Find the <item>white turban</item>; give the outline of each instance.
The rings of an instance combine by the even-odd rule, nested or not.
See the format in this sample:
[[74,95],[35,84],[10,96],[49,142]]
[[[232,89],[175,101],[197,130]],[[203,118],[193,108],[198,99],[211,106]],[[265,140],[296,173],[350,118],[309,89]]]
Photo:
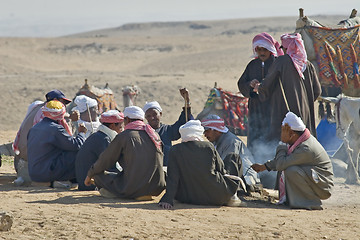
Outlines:
[[136,106],[130,106],[125,108],[123,114],[124,112],[124,117],[127,117],[131,119],[135,119],[144,120],[144,116],[145,114],[143,110],[140,107]]
[[306,128],[305,124],[303,122],[300,117],[299,117],[295,114],[291,112],[288,112],[285,117],[282,123],[283,126],[287,123],[290,127],[292,130],[297,131],[301,131],[301,132],[305,130]]
[[179,128],[179,131],[181,135],[182,141],[182,142],[195,141],[201,141],[203,140],[202,136],[203,136],[204,129],[199,120],[190,120]]
[[86,111],[87,109],[88,106],[89,108],[97,106],[98,104],[96,100],[92,98],[88,97],[84,95],[80,95],[75,98],[74,103],[77,105],[71,110],[77,110],[81,113]]
[[124,121],[124,114],[120,112],[117,110],[110,110],[101,114],[100,118],[100,122],[103,123],[120,123]]
[[146,113],[147,110],[150,109],[155,109],[159,111],[160,112],[162,112],[162,109],[160,105],[157,101],[151,101],[153,102],[148,102],[144,105],[143,110]]

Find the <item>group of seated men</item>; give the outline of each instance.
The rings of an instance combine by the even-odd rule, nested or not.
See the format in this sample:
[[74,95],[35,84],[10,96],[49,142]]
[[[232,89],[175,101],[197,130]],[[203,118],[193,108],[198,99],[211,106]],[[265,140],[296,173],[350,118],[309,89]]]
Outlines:
[[[325,151],[305,127],[300,118],[288,113],[283,122],[281,142],[279,145],[274,159],[264,164],[253,164],[249,156],[251,156],[243,142],[226,128],[223,119],[216,115],[210,115],[202,121],[194,120],[189,105],[183,109],[179,118],[172,126],[161,123],[162,109],[158,102],[149,102],[142,108],[135,106],[126,107],[122,113],[116,110],[112,110],[102,113],[99,119],[96,114],[91,115],[91,107],[96,112],[96,103],[85,96],[79,96],[75,99],[77,116],[86,115],[82,122],[75,118],[77,123],[75,135],[65,119],[66,111],[65,103],[61,98],[66,98],[63,94],[58,98],[49,99],[40,107],[44,118],[31,128],[27,136],[27,156],[30,177],[33,181],[48,182],[71,180],[78,183],[78,190],[93,190],[97,188],[102,196],[113,198],[117,197],[141,200],[150,200],[162,193],[166,187],[166,191],[158,205],[166,209],[172,208],[175,200],[185,203],[205,205],[245,206],[236,194],[245,185],[258,182],[256,172],[271,170],[281,171],[279,179],[279,194],[282,202],[294,208],[321,209],[321,199],[329,198],[333,184],[331,162]],[[181,89],[180,93],[188,103],[189,95],[187,89]],[[172,142],[181,138],[181,143],[172,146]],[[243,168],[248,174],[247,178],[243,177]],[[203,135],[210,141],[204,141]],[[167,165],[167,172],[163,170]]]

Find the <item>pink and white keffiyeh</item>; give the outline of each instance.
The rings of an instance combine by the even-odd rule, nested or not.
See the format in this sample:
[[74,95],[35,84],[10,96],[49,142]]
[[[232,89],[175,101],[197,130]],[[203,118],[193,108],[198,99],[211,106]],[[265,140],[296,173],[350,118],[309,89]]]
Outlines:
[[254,56],[257,57],[256,48],[257,47],[262,47],[267,49],[268,50],[276,57],[283,55],[285,55],[280,47],[280,44],[269,34],[265,32],[259,34],[254,37],[252,43]]
[[162,143],[160,138],[159,137],[156,133],[154,129],[148,124],[146,124],[142,121],[140,120],[136,120],[138,121],[134,121],[127,124],[124,129],[127,130],[127,129],[138,130],[145,130],[148,135],[155,145],[158,150],[162,150],[161,145]]
[[[279,203],[277,204],[281,204],[285,202],[286,200],[286,193],[285,182],[285,178],[284,171],[281,171],[281,173],[279,181]],[[296,140],[294,144],[288,147],[288,151],[287,153],[288,155],[291,154],[298,145],[310,138],[310,132],[306,127],[305,130],[303,134]]]
[[303,72],[305,71],[306,67],[307,59],[307,55],[305,50],[304,43],[300,34],[299,33],[296,33],[292,34],[284,34],[281,36],[282,46],[287,49],[286,52],[291,58],[293,62],[295,67],[299,74],[301,78],[305,79],[304,78]]

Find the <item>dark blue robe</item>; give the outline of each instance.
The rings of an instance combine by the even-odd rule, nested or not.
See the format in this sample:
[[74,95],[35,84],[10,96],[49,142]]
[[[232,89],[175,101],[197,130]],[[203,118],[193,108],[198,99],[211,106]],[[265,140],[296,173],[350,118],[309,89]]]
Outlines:
[[[179,131],[180,126],[186,123],[185,113],[184,109],[178,119],[173,125],[168,125],[160,123],[160,127],[154,130],[159,134],[159,135],[163,143],[163,148],[164,158],[163,162],[164,166],[167,166],[169,157],[168,155],[170,149],[172,145],[172,141],[175,141],[181,138]],[[191,111],[189,107],[188,110],[188,120],[193,120],[194,118],[191,113]]]
[[86,141],[79,151],[77,155],[75,164],[76,172],[76,177],[78,184],[78,190],[95,190],[95,185],[89,186],[85,186],[84,181],[87,175],[87,173],[90,168],[96,161],[102,152],[107,148],[111,141],[110,137],[101,131],[98,131],[89,136]]
[[78,135],[74,137],[68,134],[63,126],[59,124],[55,121],[48,118],[45,118],[29,130],[27,145],[29,175],[33,181],[42,182],[63,181],[70,180],[75,178],[75,164],[76,154],[86,139],[82,136]]

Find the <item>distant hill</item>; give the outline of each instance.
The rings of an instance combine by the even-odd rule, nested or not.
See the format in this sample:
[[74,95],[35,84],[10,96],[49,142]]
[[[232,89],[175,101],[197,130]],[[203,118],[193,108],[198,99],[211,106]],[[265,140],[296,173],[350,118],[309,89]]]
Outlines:
[[[250,34],[262,32],[276,33],[279,32],[293,32],[295,28],[295,23],[298,17],[270,17],[266,18],[257,18],[235,19],[212,21],[197,21],[175,22],[161,22],[139,23],[128,23],[115,28],[103,29],[87,32],[69,35],[65,37],[93,38],[94,37],[108,37],[145,35],[154,36],[169,35],[174,36],[178,35],[207,36],[228,35],[229,36],[240,34]],[[347,18],[346,16],[336,15],[320,15],[309,17],[325,25],[335,25],[341,20]],[[283,24],[279,24],[280,21]]]

